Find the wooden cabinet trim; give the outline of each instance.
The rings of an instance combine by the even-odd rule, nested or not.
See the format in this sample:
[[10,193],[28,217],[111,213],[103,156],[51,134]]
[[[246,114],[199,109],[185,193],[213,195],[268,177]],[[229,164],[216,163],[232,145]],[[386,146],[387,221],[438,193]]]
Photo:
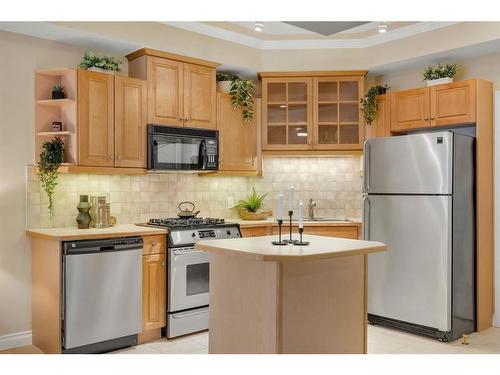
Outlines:
[[221,64],[219,63],[210,61],[191,57],[181,55],[163,51],[149,48],[143,48],[126,55],[126,58],[130,61],[146,55],[146,56],[150,56],[162,58],[200,65],[215,68]]

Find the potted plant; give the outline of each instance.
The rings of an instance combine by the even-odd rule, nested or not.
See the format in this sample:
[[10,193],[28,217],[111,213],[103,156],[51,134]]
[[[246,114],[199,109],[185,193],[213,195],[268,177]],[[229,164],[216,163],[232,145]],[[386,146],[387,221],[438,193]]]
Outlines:
[[92,51],[87,51],[84,56],[79,66],[80,68],[92,71],[104,72],[113,74],[120,71],[120,66],[119,66],[122,62],[112,57],[106,56],[96,56]]
[[[235,74],[223,73],[217,73],[217,78],[219,91],[230,93],[233,109],[241,109],[244,122],[250,122],[253,120],[254,112],[254,101],[253,97],[255,86],[251,80],[243,79]],[[229,86],[229,89],[226,87]]]
[[239,201],[235,208],[238,209],[240,217],[244,220],[263,220],[267,218],[272,215],[271,211],[259,211],[262,207],[264,198],[266,197],[268,193],[261,195],[257,194],[254,186],[252,192],[246,199]]
[[65,97],[64,88],[62,85],[56,84],[58,85],[54,85],[52,89],[52,99],[64,99]]
[[375,118],[377,112],[378,106],[376,99],[376,96],[380,95],[385,94],[390,87],[386,85],[383,86],[378,85],[372,86],[361,100],[361,109],[364,115],[365,124],[370,125],[372,124]]
[[430,86],[447,83],[453,82],[453,78],[457,72],[457,64],[447,64],[443,65],[439,64],[437,65],[430,65],[424,70],[423,75],[424,80],[426,81],[428,86]]
[[40,160],[38,163],[38,178],[42,187],[47,194],[49,202],[48,207],[51,219],[54,215],[53,198],[54,192],[57,185],[58,169],[63,161],[64,143],[59,137],[55,137],[53,140],[43,143],[40,155]]

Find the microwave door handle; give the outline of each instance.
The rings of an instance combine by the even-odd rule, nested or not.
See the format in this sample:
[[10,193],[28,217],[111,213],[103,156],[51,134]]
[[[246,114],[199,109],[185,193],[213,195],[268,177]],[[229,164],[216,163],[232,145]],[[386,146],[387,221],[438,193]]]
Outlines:
[[207,149],[206,142],[205,140],[201,140],[200,144],[200,148],[199,155],[200,153],[199,161],[200,169],[206,169],[207,159]]

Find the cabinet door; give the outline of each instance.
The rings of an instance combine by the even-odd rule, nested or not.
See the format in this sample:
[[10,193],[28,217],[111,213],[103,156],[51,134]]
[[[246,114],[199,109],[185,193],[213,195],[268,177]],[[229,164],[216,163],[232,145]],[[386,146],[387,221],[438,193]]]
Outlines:
[[475,80],[463,81],[440,85],[430,87],[431,113],[431,124],[436,126],[445,125],[471,123],[475,123],[476,111],[475,98],[476,100]]
[[[316,225],[308,225],[308,223],[304,223],[304,234],[317,235],[333,237],[345,238],[354,239],[359,239],[360,234],[359,225],[346,226],[324,225],[320,226]],[[282,234],[284,238],[288,238],[289,234],[287,225],[282,228]],[[292,225],[293,235],[295,239],[297,237],[298,229],[298,225]],[[278,234],[278,227],[274,225],[273,230],[273,234]]]
[[166,270],[165,253],[149,255],[143,256],[143,330],[158,328],[165,326],[166,319],[165,315],[166,301]]
[[220,94],[219,92],[217,106],[217,128],[219,131],[219,170],[224,171],[257,171],[258,168],[257,163],[258,156],[257,143],[257,124],[255,120],[259,114],[256,112],[254,115],[254,121],[247,123],[243,121],[242,115],[242,111],[233,109],[231,102],[231,98],[229,94]]
[[266,236],[271,234],[271,227],[269,226],[261,226],[257,227],[241,227],[240,230],[243,238],[247,237],[251,237]]
[[214,68],[207,67],[193,64],[184,63],[184,125],[188,127],[209,128],[216,129],[216,72]]
[[116,76],[115,79],[115,166],[120,167],[129,167],[146,168],[147,156],[146,152],[147,140],[147,83],[143,80],[128,77]]
[[183,122],[183,63],[176,61],[163,58],[158,58],[147,56],[147,76],[149,97],[148,104],[148,123],[182,126]]
[[264,78],[262,81],[263,91],[262,95],[263,109],[263,149],[268,150],[304,150],[311,149],[312,145],[312,78]]
[[430,91],[428,87],[396,92],[391,94],[391,130],[396,131],[407,130],[415,128],[421,128],[430,126]]
[[101,73],[83,70],[78,70],[78,143],[79,165],[90,166],[114,166],[114,128],[113,117],[114,113],[113,96],[113,86],[114,76],[106,73]]
[[371,125],[368,125],[369,136],[370,138],[379,137],[387,137],[391,136],[390,111],[390,94],[384,94],[376,97],[377,105],[377,110],[376,114],[375,119]]
[[360,99],[363,94],[364,88],[364,77],[321,77],[319,78],[314,78],[313,125],[314,143],[313,149],[328,149],[332,150],[345,149],[361,149],[364,138],[364,126],[362,114],[360,110]]

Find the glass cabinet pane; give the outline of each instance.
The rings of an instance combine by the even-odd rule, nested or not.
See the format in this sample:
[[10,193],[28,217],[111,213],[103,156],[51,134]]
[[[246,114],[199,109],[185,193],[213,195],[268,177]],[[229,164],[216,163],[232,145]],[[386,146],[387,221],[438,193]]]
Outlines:
[[303,126],[289,126],[288,129],[288,143],[291,144],[307,144],[307,139],[308,135],[307,131],[307,127],[305,125]]
[[323,101],[336,101],[338,100],[337,89],[337,82],[318,82],[318,99],[320,102]]
[[286,144],[286,126],[269,126],[267,130],[268,134],[268,143],[271,144]]
[[337,105],[336,103],[334,104],[319,104],[318,109],[318,120],[320,123],[329,122],[338,122],[338,116]]
[[268,105],[268,112],[267,119],[268,123],[278,123],[285,124],[286,122],[286,105],[282,104],[284,105]]
[[286,83],[268,83],[268,101],[271,102],[281,102],[285,103],[286,101]]
[[355,144],[359,143],[359,125],[355,124],[357,125],[340,125],[339,127],[340,131],[339,132],[339,143],[342,144]]
[[318,142],[321,144],[334,144],[338,143],[338,126],[336,125],[319,125],[318,128]]
[[342,122],[359,122],[359,107],[358,103],[340,103],[339,108],[339,117],[340,117],[339,121]]
[[340,83],[339,89],[340,101],[358,101],[359,99],[359,83],[356,81],[352,82],[347,81],[343,82],[340,82]]
[[305,105],[289,105],[288,108],[288,123],[306,123],[307,121],[307,105],[303,104]]
[[288,102],[300,102],[307,101],[307,84],[304,82],[294,82],[292,83],[288,83]]

